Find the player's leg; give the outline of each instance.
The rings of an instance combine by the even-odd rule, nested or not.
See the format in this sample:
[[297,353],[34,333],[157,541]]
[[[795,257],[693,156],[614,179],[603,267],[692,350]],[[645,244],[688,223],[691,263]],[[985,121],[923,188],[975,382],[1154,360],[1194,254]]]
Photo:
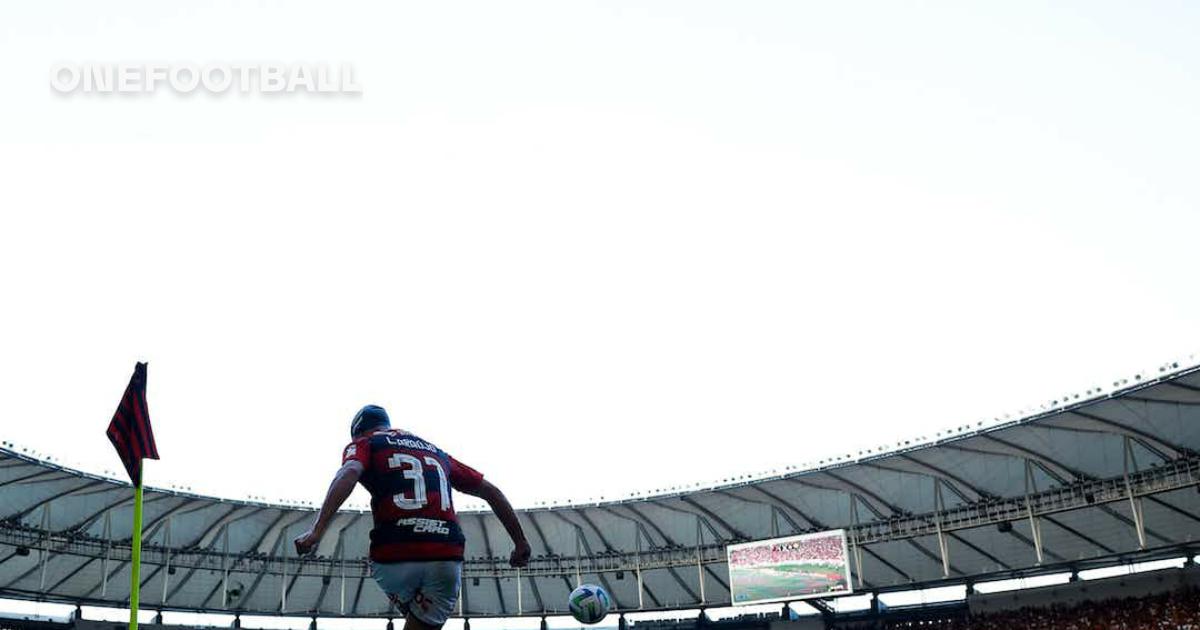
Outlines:
[[392,603],[407,618],[411,618],[409,607],[420,588],[424,573],[420,563],[385,563],[371,562],[370,566],[372,574],[377,584]]
[[419,563],[425,571],[420,585],[407,605],[406,619],[404,630],[439,630],[453,613],[459,596],[461,576],[461,561],[428,561]]
[[426,622],[417,617],[416,615],[410,613],[405,615],[405,622],[402,630],[440,630],[444,624],[433,625]]

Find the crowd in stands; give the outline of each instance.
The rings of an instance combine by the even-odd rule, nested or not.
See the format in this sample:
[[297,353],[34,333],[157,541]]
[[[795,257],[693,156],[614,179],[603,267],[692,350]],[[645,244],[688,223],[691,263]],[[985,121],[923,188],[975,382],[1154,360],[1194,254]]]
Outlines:
[[1200,590],[1190,589],[1154,596],[1100,601],[1040,608],[1029,608],[990,614],[972,615],[965,619],[959,619],[886,622],[878,626],[887,630],[1148,630],[1200,630]]
[[833,563],[841,563],[844,559],[844,546],[841,536],[830,535],[783,543],[741,549],[732,551],[730,561],[735,566],[775,564],[786,562],[810,562],[815,561]]

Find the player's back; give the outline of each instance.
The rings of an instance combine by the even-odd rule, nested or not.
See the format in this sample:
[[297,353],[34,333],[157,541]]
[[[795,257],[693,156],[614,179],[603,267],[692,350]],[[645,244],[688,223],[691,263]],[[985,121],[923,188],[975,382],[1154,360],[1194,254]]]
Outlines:
[[414,560],[461,560],[463,555],[464,537],[453,506],[453,489],[470,491],[479,487],[483,479],[480,473],[458,462],[435,445],[415,435],[396,429],[382,429],[359,438],[345,448],[343,461],[358,460],[365,469],[359,480],[370,493],[374,525],[371,535],[371,559],[377,562],[392,562]]

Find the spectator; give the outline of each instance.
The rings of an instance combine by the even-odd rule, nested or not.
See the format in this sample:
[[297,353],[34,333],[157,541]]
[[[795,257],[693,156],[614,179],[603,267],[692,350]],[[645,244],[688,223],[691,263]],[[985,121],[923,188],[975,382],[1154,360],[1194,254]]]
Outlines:
[[777,564],[789,562],[806,563],[818,562],[828,564],[841,564],[844,560],[844,545],[842,537],[838,535],[830,535],[795,541],[764,545],[737,550],[731,553],[730,563],[736,566],[754,566],[768,564]]
[[[1060,605],[1043,608],[1027,608],[1011,611],[973,615],[967,620],[956,619],[884,622],[879,627],[888,630],[918,629],[923,630],[1200,630],[1200,589],[1186,589],[1155,596],[1082,602],[1074,605]],[[849,630],[860,625],[832,625],[830,630]]]

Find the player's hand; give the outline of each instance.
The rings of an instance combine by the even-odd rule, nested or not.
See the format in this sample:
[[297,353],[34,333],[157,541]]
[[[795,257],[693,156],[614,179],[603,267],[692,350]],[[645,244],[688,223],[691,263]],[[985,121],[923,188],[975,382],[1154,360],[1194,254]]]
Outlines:
[[315,530],[311,529],[294,539],[294,544],[298,555],[302,556],[311,552],[320,541],[320,536]]
[[531,548],[527,541],[522,540],[517,543],[510,557],[510,565],[513,567],[525,567],[529,562],[531,554]]

